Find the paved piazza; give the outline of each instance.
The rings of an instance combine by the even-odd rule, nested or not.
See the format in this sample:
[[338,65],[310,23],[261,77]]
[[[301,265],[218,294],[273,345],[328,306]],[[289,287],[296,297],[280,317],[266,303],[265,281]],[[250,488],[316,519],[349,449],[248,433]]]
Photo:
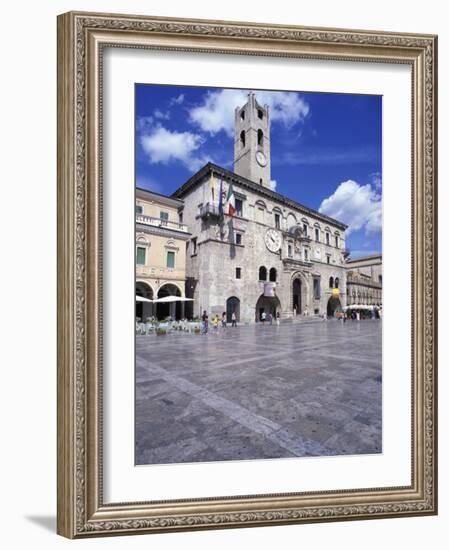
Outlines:
[[136,464],[172,463],[351,454],[380,453],[382,449],[382,372],[381,359],[382,321],[323,321],[311,320],[270,326],[255,325],[221,329],[218,334],[210,333],[206,335],[175,333],[163,336],[136,336]]

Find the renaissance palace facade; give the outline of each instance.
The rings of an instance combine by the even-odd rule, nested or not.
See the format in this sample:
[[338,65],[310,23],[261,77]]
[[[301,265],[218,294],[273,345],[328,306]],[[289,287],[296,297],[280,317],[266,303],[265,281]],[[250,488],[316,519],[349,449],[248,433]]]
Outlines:
[[[276,192],[271,189],[270,120],[269,106],[258,104],[255,94],[251,92],[245,105],[235,110],[234,172],[209,162],[173,193],[172,198],[182,201],[181,215],[190,235],[186,251],[186,276],[185,295],[193,299],[191,315],[199,317],[205,309],[210,316],[227,312],[228,320],[235,313],[239,322],[249,323],[260,320],[263,312],[286,319],[301,315],[330,315],[346,305],[345,233],[346,225]],[[226,198],[232,192],[235,208],[234,215],[227,215]]]

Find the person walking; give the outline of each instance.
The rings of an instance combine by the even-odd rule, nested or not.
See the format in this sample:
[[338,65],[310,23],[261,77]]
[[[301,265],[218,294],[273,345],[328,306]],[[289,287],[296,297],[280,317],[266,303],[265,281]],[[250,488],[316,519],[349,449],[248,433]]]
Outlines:
[[215,315],[212,320],[213,332],[214,334],[218,334],[219,320],[219,319],[218,315]]
[[237,325],[236,316],[235,311],[232,312],[231,321],[232,321],[231,325],[232,327],[236,327]]
[[202,324],[203,334],[206,334],[208,331],[208,316],[206,310],[203,311],[202,320]]
[[222,328],[226,328],[227,326],[226,312],[224,312],[222,313],[221,324]]

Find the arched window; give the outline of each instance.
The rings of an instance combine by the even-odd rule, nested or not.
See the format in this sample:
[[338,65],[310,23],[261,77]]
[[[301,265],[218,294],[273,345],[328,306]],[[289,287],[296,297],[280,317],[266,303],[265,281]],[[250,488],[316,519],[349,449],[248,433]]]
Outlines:
[[267,271],[266,267],[262,266],[259,269],[259,280],[262,281],[266,281],[267,279]]
[[271,268],[269,272],[269,278],[270,282],[276,282],[277,272],[275,268]]
[[337,276],[335,279],[334,287],[338,289],[339,287],[339,279]]
[[242,110],[240,114],[241,120],[244,120],[245,118],[245,110]]
[[240,138],[241,146],[244,147],[245,147],[246,141],[245,131],[243,129],[240,134]]
[[263,146],[263,131],[260,129],[259,128],[257,133],[258,139],[258,144],[259,146]]
[[258,117],[259,119],[263,119],[263,111],[260,109],[258,109]]
[[334,286],[334,281],[333,277],[330,277],[329,282],[329,288],[331,288],[331,290]]

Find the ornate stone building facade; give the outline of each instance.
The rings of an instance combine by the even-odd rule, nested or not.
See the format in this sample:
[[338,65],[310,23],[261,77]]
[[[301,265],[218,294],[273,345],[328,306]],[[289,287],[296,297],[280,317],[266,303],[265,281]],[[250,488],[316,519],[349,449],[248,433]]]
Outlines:
[[[183,205],[181,201],[142,189],[136,189],[136,294],[151,300],[170,295],[185,297],[186,265],[185,253],[186,249],[186,243],[191,237],[186,224],[182,223],[182,213]],[[183,316],[183,303],[168,303],[152,304],[148,302],[136,302],[136,318],[145,319],[154,315],[162,319],[169,316],[174,318]]]
[[[240,322],[257,322],[263,313],[280,314],[282,320],[296,315],[333,314],[335,310],[346,305],[345,232],[347,226],[272,190],[270,183],[270,132],[268,107],[259,105],[254,94],[250,93],[246,104],[235,112],[234,173],[210,162],[196,173],[171,196],[184,202],[183,221],[191,234],[186,252],[186,296],[193,298],[193,315],[200,315],[204,309],[211,315],[227,312],[229,320],[233,311]],[[220,197],[227,197],[231,184],[235,200],[235,216],[220,211]]]
[[347,305],[382,305],[382,254],[378,255],[371,255],[359,258],[353,260],[349,259],[346,264],[347,270]]

